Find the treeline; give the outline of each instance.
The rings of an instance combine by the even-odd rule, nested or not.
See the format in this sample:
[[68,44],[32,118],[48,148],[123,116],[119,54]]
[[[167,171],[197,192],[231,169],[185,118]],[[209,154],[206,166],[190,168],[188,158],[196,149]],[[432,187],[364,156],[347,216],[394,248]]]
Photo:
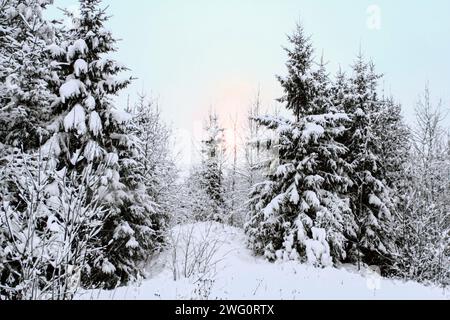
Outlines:
[[224,153],[223,132],[216,115],[212,114],[206,127],[201,168],[195,168],[188,182],[198,193],[189,199],[209,199],[197,201],[190,209],[196,218],[225,222],[245,228],[249,247],[258,255],[264,256],[271,261],[282,260],[294,260],[320,267],[334,266],[349,263],[359,267],[376,266],[387,276],[448,285],[450,265],[450,140],[444,126],[444,110],[441,104],[433,105],[428,87],[416,105],[417,122],[410,128],[403,122],[401,105],[380,89],[381,75],[376,72],[374,63],[359,54],[348,72],[341,70],[334,76],[329,75],[323,57],[317,61],[311,41],[300,25],[289,39],[291,46],[287,49],[287,76],[277,78],[285,93],[279,101],[288,112],[285,116],[263,112],[259,93],[248,113],[249,121],[239,131],[242,141],[236,154],[236,147]]

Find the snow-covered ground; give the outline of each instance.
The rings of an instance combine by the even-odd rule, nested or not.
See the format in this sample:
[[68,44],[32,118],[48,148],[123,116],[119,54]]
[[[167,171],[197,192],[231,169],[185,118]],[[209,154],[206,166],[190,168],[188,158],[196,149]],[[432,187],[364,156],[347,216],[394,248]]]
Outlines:
[[319,269],[294,262],[270,263],[261,258],[254,257],[245,246],[245,236],[241,230],[215,223],[199,223],[175,228],[172,233],[173,248],[151,261],[148,266],[149,278],[141,283],[111,291],[91,291],[79,293],[78,299],[101,299],[105,300],[116,299],[132,300],[179,299],[231,299],[235,300],[246,299],[274,300],[317,299],[450,299],[450,292],[436,287],[429,287],[413,282],[394,281],[378,277],[376,273],[369,270],[359,272],[353,267]]

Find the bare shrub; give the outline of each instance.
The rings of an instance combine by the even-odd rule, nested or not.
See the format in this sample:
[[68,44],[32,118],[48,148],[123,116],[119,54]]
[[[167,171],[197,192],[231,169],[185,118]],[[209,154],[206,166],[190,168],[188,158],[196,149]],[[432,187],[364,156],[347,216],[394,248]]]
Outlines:
[[87,263],[87,257],[96,255],[101,248],[92,247],[91,239],[97,236],[102,227],[101,220],[107,215],[99,205],[99,197],[95,191],[90,192],[86,190],[96,190],[97,177],[91,167],[86,168],[81,177],[73,175],[67,176],[65,172],[59,172],[53,169],[50,163],[37,156],[18,154],[5,160],[7,164],[1,168],[0,173],[3,183],[3,193],[0,204],[0,274],[2,281],[0,288],[0,299],[39,300],[43,299],[62,300],[72,299],[79,287],[81,274]]
[[170,267],[172,271],[174,282],[183,278],[192,279],[197,286],[199,295],[205,297],[210,290],[215,278],[217,274],[217,264],[224,258],[219,256],[219,251],[222,245],[221,241],[214,234],[214,227],[215,223],[212,222],[201,225],[205,227],[200,230],[198,225],[191,225],[187,228],[176,228],[169,234],[170,252]]

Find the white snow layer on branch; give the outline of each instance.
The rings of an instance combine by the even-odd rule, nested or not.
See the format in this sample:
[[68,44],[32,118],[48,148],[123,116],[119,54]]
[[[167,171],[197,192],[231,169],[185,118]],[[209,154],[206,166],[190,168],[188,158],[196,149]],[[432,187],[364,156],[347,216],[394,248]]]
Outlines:
[[68,99],[76,96],[81,94],[85,89],[84,85],[83,84],[80,80],[74,79],[70,79],[61,86],[59,90],[61,101],[63,103],[65,103],[66,99]]
[[72,43],[74,44],[69,46],[67,55],[69,59],[73,59],[76,54],[76,53],[80,53],[82,55],[86,54],[88,52],[88,48],[85,41],[83,39],[79,39]]
[[94,110],[96,105],[95,99],[91,96],[93,95],[89,95],[85,100],[84,103],[88,111],[89,110]]
[[290,194],[290,202],[291,202],[296,205],[299,203],[300,197],[300,196],[295,185],[294,185]]
[[381,200],[376,196],[372,194],[371,194],[369,198],[369,203],[375,206],[376,207],[382,207],[383,204]]
[[47,157],[54,156],[58,156],[61,154],[61,150],[60,146],[59,141],[56,135],[54,135],[46,142],[45,143],[40,149],[43,156]]
[[276,197],[268,204],[264,210],[264,214],[266,217],[270,217],[274,212],[275,211],[279,210],[281,202],[282,202],[285,196],[285,194],[281,194]]
[[128,122],[132,119],[132,115],[129,113],[125,111],[121,110],[113,110],[112,113],[112,115],[115,121],[116,121],[120,124],[123,124]]
[[118,226],[115,230],[114,233],[113,238],[117,240],[118,239],[122,238],[124,236],[134,236],[135,232],[134,231],[127,222],[124,222]]
[[318,228],[313,227],[312,229],[313,239],[309,239],[305,241],[306,251],[307,256],[308,264],[315,265],[320,265],[324,267],[332,267],[332,259],[330,255],[330,248],[326,240],[326,232],[324,229]]
[[302,133],[302,137],[305,141],[309,142],[312,138],[315,141],[322,136],[325,132],[324,128],[321,126],[315,123],[306,123],[305,128]]
[[89,129],[92,133],[94,136],[98,136],[102,131],[102,127],[103,128],[99,114],[95,111],[94,111],[90,114],[89,119]]
[[90,140],[87,144],[84,150],[83,156],[90,162],[99,157],[103,154],[103,150],[102,149],[98,144],[98,143],[92,140]]
[[320,206],[320,202],[318,198],[316,193],[312,191],[305,191],[304,195],[306,200],[308,203],[310,205],[314,207],[318,207]]
[[78,59],[74,64],[74,71],[76,76],[78,77],[82,74],[83,74],[87,73],[88,69],[88,65],[86,61],[83,59]]
[[65,53],[64,49],[63,49],[59,46],[56,44],[54,43],[48,46],[47,45],[47,49],[50,53],[52,57],[57,57]]
[[86,133],[86,115],[84,109],[81,105],[77,104],[76,104],[73,108],[67,115],[64,120],[64,127],[66,132],[67,132],[74,129],[81,135]]
[[111,264],[108,260],[104,260],[102,264],[102,271],[106,274],[113,274],[116,270],[116,269],[113,264]]

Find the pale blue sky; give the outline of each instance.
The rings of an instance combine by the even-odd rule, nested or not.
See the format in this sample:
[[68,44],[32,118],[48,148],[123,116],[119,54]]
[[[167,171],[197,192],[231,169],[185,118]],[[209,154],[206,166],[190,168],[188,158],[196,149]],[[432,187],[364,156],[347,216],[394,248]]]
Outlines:
[[[301,19],[307,32],[311,34],[318,56],[323,51],[331,73],[335,73],[340,63],[345,69],[352,63],[360,45],[367,56],[373,58],[379,72],[385,74],[384,82],[386,90],[392,93],[403,105],[406,118],[411,122],[415,102],[426,81],[430,82],[432,94],[442,98],[446,106],[450,106],[450,1],[390,0],[368,1],[362,0],[178,0],[104,0],[112,16],[108,26],[121,41],[118,58],[133,70],[133,75],[139,78],[124,94],[120,101],[126,101],[127,92],[133,94],[142,88],[159,96],[161,106],[166,118],[187,135],[201,124],[201,119],[211,105],[218,109],[227,124],[228,113],[234,113],[247,107],[259,84],[266,106],[274,105],[274,99],[279,97],[280,89],[275,74],[285,75],[285,55],[281,47],[287,44],[286,35],[294,29],[295,23]],[[381,30],[370,30],[367,25],[368,14],[366,9],[371,5],[377,5],[381,10]],[[55,0],[55,6],[68,7],[76,4],[76,0]]]

